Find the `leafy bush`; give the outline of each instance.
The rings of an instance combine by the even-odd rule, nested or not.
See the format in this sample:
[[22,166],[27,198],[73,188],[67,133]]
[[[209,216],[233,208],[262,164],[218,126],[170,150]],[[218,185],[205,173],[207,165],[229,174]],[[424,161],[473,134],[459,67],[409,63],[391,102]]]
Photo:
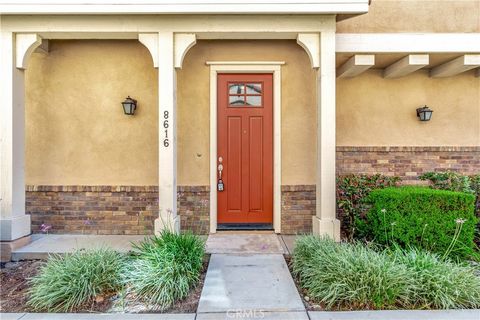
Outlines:
[[70,254],[51,256],[46,263],[40,270],[38,274],[30,280],[30,286],[28,303],[35,311],[62,312],[66,312],[71,311],[93,301],[96,296],[109,294],[114,292],[121,287],[121,271],[123,260],[122,255],[110,249],[93,249],[91,250],[79,250]]
[[[477,217],[480,217],[480,174],[473,175],[469,176],[464,176],[452,171],[445,172],[428,172],[420,176],[419,179],[423,180],[427,180],[431,182],[431,187],[435,189],[440,189],[454,191],[460,191],[470,193],[474,193],[476,196],[476,203],[475,207]],[[476,230],[475,238],[475,242],[480,246],[480,224],[478,224]]]
[[474,245],[473,240],[477,219],[474,213],[474,196],[470,194],[410,186],[411,187],[389,188],[372,191],[367,200],[372,206],[367,215],[363,230],[369,240],[385,245],[397,244],[404,248],[412,246],[443,254],[450,253],[458,257],[464,257],[472,253]]
[[471,267],[443,260],[434,254],[413,249],[406,250],[396,249],[389,251],[377,251],[360,243],[351,243],[338,244],[329,239],[311,235],[297,238],[292,261],[293,272],[310,298],[319,303],[323,303],[328,309],[364,309],[373,308],[380,309],[403,308],[478,308],[480,304],[480,278],[475,274],[476,270]]
[[342,221],[342,228],[347,238],[351,241],[355,237],[356,223],[360,220],[364,219],[366,211],[366,207],[363,200],[368,196],[371,191],[375,189],[381,189],[387,187],[396,186],[401,179],[398,177],[393,177],[377,174],[372,176],[366,175],[352,175],[342,176],[337,178],[337,203],[339,210],[339,214]]
[[468,176],[462,175],[458,173],[450,171],[445,172],[428,172],[423,174],[418,178],[421,180],[427,180],[431,182],[433,188],[438,189],[461,192],[478,194],[480,191],[480,175]]
[[159,235],[147,238],[142,242],[134,246],[134,254],[131,260],[126,265],[124,275],[124,281],[128,284],[129,290],[139,299],[154,306],[161,310],[167,309],[178,300],[185,298],[193,286],[198,282],[203,263],[204,251],[204,242],[197,236],[187,233],[179,234],[166,230]]

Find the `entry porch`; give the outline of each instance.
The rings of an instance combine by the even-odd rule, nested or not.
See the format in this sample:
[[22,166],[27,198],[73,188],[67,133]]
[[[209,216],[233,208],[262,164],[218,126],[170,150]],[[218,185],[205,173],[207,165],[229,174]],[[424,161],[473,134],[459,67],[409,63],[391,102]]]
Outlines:
[[[178,210],[179,191],[177,184],[177,73],[181,68],[187,52],[200,40],[226,40],[231,39],[272,40],[291,39],[297,42],[308,54],[311,66],[316,75],[318,123],[316,134],[317,165],[316,184],[316,214],[313,218],[313,229],[315,233],[328,235],[338,240],[340,235],[340,226],[335,214],[335,15],[288,17],[265,16],[260,19],[256,16],[249,18],[243,17],[217,16],[206,25],[201,17],[173,18],[169,16],[158,19],[147,17],[126,17],[127,24],[111,17],[80,16],[71,18],[59,16],[48,17],[49,25],[44,23],[47,18],[38,16],[30,17],[27,23],[19,23],[14,17],[2,16],[1,49],[2,76],[1,81],[2,112],[1,123],[2,135],[1,152],[2,156],[1,175],[1,241],[5,243],[28,237],[31,232],[31,220],[25,209],[25,192],[49,192],[49,186],[26,188],[25,179],[25,74],[30,57],[35,50],[41,50],[48,55],[49,41],[73,39],[120,40],[136,39],[148,49],[152,59],[152,68],[158,69],[158,122],[160,127],[158,139],[158,189],[152,187],[153,193],[158,192],[158,215],[155,220],[153,231],[157,232],[165,228],[180,230]],[[281,182],[280,73],[282,61],[214,61],[209,63],[212,74],[223,72],[257,72],[273,74],[275,82],[274,103],[279,108],[275,109],[274,146],[273,228],[277,233],[281,233]],[[209,232],[214,233],[217,229],[216,195],[217,175],[215,129],[211,129],[210,142],[210,189],[205,191],[209,196]],[[65,192],[84,191],[86,195],[93,190],[81,190],[66,186]],[[216,112],[212,106],[210,123],[214,125]],[[131,192],[118,186],[118,192]],[[154,211],[155,201],[148,210]],[[216,86],[211,83],[211,90],[215,90]],[[243,23],[246,18],[252,23]],[[210,81],[216,81],[215,75]],[[51,200],[47,194],[45,200]]]

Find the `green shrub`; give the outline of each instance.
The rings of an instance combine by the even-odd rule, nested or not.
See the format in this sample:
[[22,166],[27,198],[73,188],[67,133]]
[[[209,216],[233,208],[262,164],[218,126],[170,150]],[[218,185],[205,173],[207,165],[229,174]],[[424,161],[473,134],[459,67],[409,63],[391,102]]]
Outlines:
[[434,308],[438,309],[453,308],[478,308],[480,304],[480,280],[474,268],[449,261],[444,261],[437,255],[412,249],[404,250],[396,248],[392,250],[378,251],[359,243],[335,243],[331,240],[311,235],[297,238],[292,261],[293,272],[310,298],[319,303],[323,303],[329,309],[357,309]]
[[368,239],[384,245],[398,244],[403,247],[413,246],[442,254],[452,253],[452,256],[464,257],[472,253],[474,245],[473,240],[477,219],[474,213],[474,196],[470,194],[410,186],[411,187],[389,188],[372,191],[367,200],[372,206],[367,215],[365,224],[363,228],[364,233]]
[[[448,171],[446,172],[428,172],[420,176],[419,179],[423,180],[427,180],[431,183],[431,187],[435,189],[440,189],[454,191],[459,191],[476,194],[476,209],[475,209],[477,217],[480,217],[480,174],[477,174],[469,176],[465,176],[455,172]],[[480,246],[480,222],[477,226],[475,236],[475,242]]]
[[128,284],[129,290],[139,299],[151,305],[155,308],[162,310],[166,309],[177,301],[186,297],[193,286],[198,282],[203,263],[204,251],[204,241],[197,236],[187,233],[179,234],[166,230],[159,235],[148,238],[139,244],[134,246],[134,254],[131,260],[126,265],[124,275],[124,281]]
[[459,174],[455,172],[448,171],[446,172],[427,172],[418,177],[421,180],[427,180],[431,182],[433,187],[436,189],[463,192],[468,193],[472,193],[473,191],[470,187],[470,183],[468,177]]
[[120,273],[122,268],[123,256],[115,251],[108,249],[95,249],[91,250],[79,250],[70,254],[51,256],[40,270],[38,274],[30,280],[30,286],[28,304],[36,311],[61,312],[66,312],[71,311],[93,301],[96,296],[109,294],[114,292],[121,287],[121,277]]
[[399,177],[393,177],[377,174],[375,175],[350,175],[342,176],[337,178],[337,204],[339,211],[339,216],[342,221],[342,230],[345,235],[350,241],[353,240],[356,235],[356,224],[365,218],[366,208],[364,200],[372,190],[395,186],[399,183],[400,179]]
[[444,172],[427,172],[418,177],[421,180],[427,180],[431,182],[434,189],[440,189],[445,190],[462,192],[469,193],[474,193],[478,194],[480,191],[480,175],[466,176],[455,172],[449,171]]

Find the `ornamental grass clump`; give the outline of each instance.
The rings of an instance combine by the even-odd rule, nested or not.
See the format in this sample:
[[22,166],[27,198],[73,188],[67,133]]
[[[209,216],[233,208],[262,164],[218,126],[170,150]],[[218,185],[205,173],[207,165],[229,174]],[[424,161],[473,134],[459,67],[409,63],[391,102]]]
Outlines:
[[411,276],[414,281],[409,288],[410,294],[410,305],[416,306],[416,308],[454,309],[461,308],[476,308],[480,307],[480,276],[475,272],[479,272],[475,268],[466,264],[460,264],[447,260],[442,259],[440,256],[429,252],[416,249],[404,250],[397,249],[393,253],[393,258],[406,266]]
[[39,273],[30,280],[30,286],[28,304],[34,311],[61,312],[68,312],[84,307],[93,302],[96,297],[109,295],[120,289],[121,285],[121,277],[120,273],[124,259],[122,255],[110,249],[100,248],[101,249],[79,250],[70,254],[50,256],[46,263],[39,271]]
[[323,303],[329,309],[435,309],[476,308],[480,307],[480,278],[473,267],[463,264],[445,260],[439,255],[416,249],[402,249],[397,246],[391,249],[382,250],[359,243],[338,243],[316,236],[305,236],[297,239],[292,261],[293,272],[310,298],[319,303]]
[[148,304],[154,309],[164,310],[170,307],[177,301],[185,298],[191,289],[198,283],[203,264],[204,250],[204,241],[197,236],[189,233],[178,234],[165,229],[160,235],[147,238],[142,242],[134,246],[134,251],[131,260],[125,265],[124,280],[128,287],[128,292],[137,299]]
[[348,306],[356,308],[384,308],[397,304],[402,305],[407,304],[411,282],[407,269],[404,265],[395,263],[385,252],[379,253],[359,243],[351,244],[338,244],[330,240],[308,235],[300,238],[296,241],[296,245],[293,255],[293,272],[298,278],[302,287],[308,291],[308,295],[315,300],[325,304],[329,309],[335,306]]

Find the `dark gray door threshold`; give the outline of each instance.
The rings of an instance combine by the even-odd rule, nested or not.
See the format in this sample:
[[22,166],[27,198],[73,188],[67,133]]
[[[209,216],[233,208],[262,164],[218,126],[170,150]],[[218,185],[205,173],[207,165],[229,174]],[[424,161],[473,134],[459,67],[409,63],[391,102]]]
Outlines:
[[273,225],[271,224],[255,223],[228,223],[224,224],[219,224],[217,225],[217,229],[218,231],[239,230],[273,230]]

